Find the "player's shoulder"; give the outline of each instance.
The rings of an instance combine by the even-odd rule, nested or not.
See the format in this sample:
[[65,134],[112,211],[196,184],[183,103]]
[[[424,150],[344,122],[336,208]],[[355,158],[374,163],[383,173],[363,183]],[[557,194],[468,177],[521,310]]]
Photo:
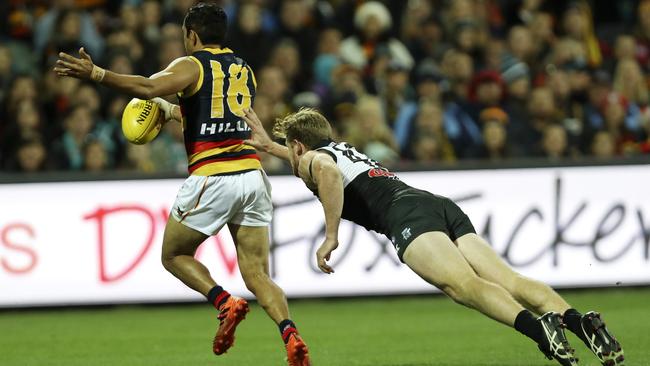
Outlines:
[[246,61],[234,52],[234,51],[227,47],[219,48],[211,48],[207,47],[209,48],[204,48],[193,53],[192,56],[193,56],[199,59],[203,59],[216,60],[222,63],[232,63],[244,66],[248,65]]

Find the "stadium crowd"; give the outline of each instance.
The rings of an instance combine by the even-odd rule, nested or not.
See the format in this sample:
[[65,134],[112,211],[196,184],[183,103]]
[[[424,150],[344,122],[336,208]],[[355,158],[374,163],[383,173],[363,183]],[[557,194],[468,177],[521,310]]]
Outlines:
[[[582,157],[609,158],[650,154],[649,74],[650,70],[650,1],[452,0],[364,1],[343,0],[220,0],[229,15],[230,24],[227,45],[251,65],[259,82],[254,108],[270,131],[276,118],[304,106],[320,108],[333,123],[336,135],[365,151],[370,157],[388,164],[410,162],[451,164],[463,159],[488,159],[494,161],[519,158],[574,159]],[[0,3],[0,163],[3,171],[73,170],[78,171],[133,170],[145,172],[186,172],[186,157],[179,123],[168,123],[155,141],[142,147],[126,143],[120,129],[121,113],[129,98],[92,83],[58,77],[51,71],[58,51],[74,53],[83,45],[98,65],[120,73],[151,75],[185,54],[181,26],[185,11],[195,0],[52,0],[11,0]],[[282,169],[282,163],[267,156],[262,159],[268,171]]]

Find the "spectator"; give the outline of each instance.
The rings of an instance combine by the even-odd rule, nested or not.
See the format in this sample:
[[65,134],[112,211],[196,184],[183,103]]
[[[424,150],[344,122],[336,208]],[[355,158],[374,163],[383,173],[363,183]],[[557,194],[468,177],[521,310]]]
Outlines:
[[[104,41],[98,32],[91,15],[85,12],[74,9],[72,0],[53,0],[53,6],[45,14],[38,18],[35,26],[34,39],[34,44],[36,55],[42,55],[48,44],[52,45],[61,46],[84,45],[91,54],[98,59],[102,57],[104,45]],[[52,44],[52,37],[57,37]],[[54,52],[59,51],[55,49]]]
[[391,128],[394,128],[396,120],[401,113],[404,113],[405,108],[409,108],[409,102],[413,100],[415,94],[409,83],[409,70],[405,68],[400,63],[391,62],[388,66],[386,71],[380,93],[380,95],[384,102],[384,106],[388,123]]
[[363,151],[372,159],[382,162],[391,162],[397,159],[397,145],[387,124],[385,116],[380,99],[376,97],[367,96],[360,99],[356,104],[356,108],[354,118],[354,123],[349,123],[346,127],[346,136],[345,140]]
[[515,128],[528,124],[529,117],[527,107],[531,86],[529,66],[513,57],[505,57],[501,65],[501,77],[504,81],[506,85],[506,91],[507,97],[503,106],[509,117],[508,129]]
[[0,105],[1,107],[5,97],[6,92],[9,88],[12,77],[12,55],[10,49],[4,45],[0,44]]
[[266,66],[257,73],[258,83],[257,95],[263,95],[269,99],[272,106],[273,114],[275,116],[282,116],[290,112],[290,107],[287,101],[289,86],[285,75],[280,67],[272,66]]
[[617,37],[615,45],[615,56],[617,61],[628,60],[636,60],[636,41],[632,36],[628,35],[621,35]]
[[638,22],[636,29],[636,42],[637,42],[635,55],[640,64],[644,69],[646,71],[650,70],[650,0],[640,0],[637,8]]
[[[637,23],[629,30],[630,8],[623,14],[606,14],[615,24],[595,23],[602,15],[592,16],[588,1],[552,2],[540,0],[512,1],[355,1],[249,0],[223,2],[231,20],[227,44],[253,67],[259,85],[254,106],[268,130],[277,118],[304,105],[319,106],[331,122],[337,135],[358,140],[370,154],[384,160],[413,159],[436,162],[479,157],[496,160],[537,156],[571,157],[586,154],[605,158],[640,154],[650,151],[646,121],[650,119],[650,0],[626,0],[626,5],[637,4]],[[23,141],[39,140],[24,149],[35,153],[41,144],[46,150],[46,162],[36,169],[82,169],[89,164],[102,169],[185,172],[180,131],[170,123],[154,142],[142,148],[126,143],[120,128],[121,113],[129,98],[71,78],[59,78],[50,70],[58,49],[75,53],[83,45],[99,65],[121,73],[153,74],[185,54],[181,24],[186,11],[196,0],[131,0],[122,2],[55,0],[25,6],[22,1],[0,5],[6,20],[0,27],[0,124],[0,167],[19,171],[17,152]],[[560,155],[545,146],[545,138],[558,142],[564,134],[567,145]],[[485,110],[506,112],[506,120],[481,118]],[[282,165],[262,155],[266,168],[281,169]],[[85,158],[87,151],[102,151],[94,163]]]
[[301,77],[301,64],[300,53],[296,44],[290,39],[284,39],[277,43],[271,54],[271,56],[268,64],[282,70],[290,86],[290,92],[296,93],[308,89],[307,80],[303,77]]
[[[444,129],[443,122],[443,112],[439,105],[432,101],[428,100],[422,100],[419,104],[417,113],[411,126],[408,145],[404,148],[405,154],[408,158],[413,158],[418,161],[426,160],[425,155],[430,157],[427,159],[443,161],[449,163],[455,161],[456,157],[453,147]],[[435,142],[435,153],[433,156],[431,151],[425,153],[418,151],[422,144],[430,148]],[[426,136],[425,141],[420,141],[421,136]]]
[[568,143],[566,130],[560,124],[550,124],[545,126],[543,130],[542,153],[547,159],[556,161],[566,156],[568,149]]
[[41,112],[38,109],[37,101],[32,99],[21,99],[17,104],[10,107],[11,112],[8,120],[11,121],[8,125],[3,139],[1,140],[2,144],[0,150],[1,154],[8,156],[18,148],[17,144],[26,141],[36,138],[41,139],[43,131],[43,120]]
[[312,7],[313,3],[301,0],[282,0],[279,13],[280,27],[280,31],[284,37],[290,38],[296,45],[300,57],[298,61],[302,61],[301,68],[304,72],[305,79],[310,80],[311,62],[315,56],[318,34],[315,29],[315,21]]
[[183,131],[180,123],[174,122],[167,122],[164,126],[162,130],[156,138],[151,144],[151,160],[155,172],[171,172],[183,174],[187,171],[187,166],[188,162],[183,141]]
[[616,92],[612,92],[606,97],[601,106],[605,124],[603,129],[609,132],[614,140],[616,153],[624,155],[629,155],[635,153],[637,147],[636,143],[640,140],[640,131],[634,129],[641,126],[638,125],[640,119],[640,115],[638,109],[634,108],[624,96]]
[[83,170],[90,172],[99,172],[104,171],[109,168],[108,159],[108,155],[106,150],[104,146],[100,141],[96,140],[90,140],[84,145],[83,150]]
[[413,147],[414,154],[414,158],[417,162],[421,163],[425,163],[429,164],[439,162],[441,159],[441,148],[439,142],[434,135],[424,134],[418,136],[414,142]]
[[234,50],[255,70],[262,67],[264,63],[268,58],[273,42],[273,35],[265,31],[262,27],[262,10],[259,5],[253,2],[247,2],[240,5],[237,12],[235,23],[227,36],[227,44]]
[[318,54],[313,65],[313,72],[315,79],[315,89],[321,97],[325,97],[332,87],[332,73],[335,68],[340,65],[340,59],[338,53],[342,37],[341,32],[333,28],[329,28],[321,32],[318,49]]
[[[408,49],[412,55],[415,61],[419,62],[426,58],[439,59],[442,55],[444,49],[447,45],[443,37],[443,28],[438,18],[433,15],[421,20],[418,25],[410,24],[406,27],[413,28],[403,32],[408,34],[406,40]],[[416,18],[407,18],[407,23],[414,23]],[[421,4],[428,4],[428,2],[420,1]]]
[[377,49],[383,47],[387,50],[391,60],[394,60],[410,70],[414,65],[414,61],[408,50],[401,41],[390,36],[389,31],[392,25],[392,18],[387,8],[381,3],[377,1],[368,1],[359,7],[355,12],[354,23],[358,33],[353,36],[346,38],[341,45],[340,54],[344,61],[353,65],[359,68],[365,68],[368,64],[375,56]]
[[582,1],[574,1],[570,2],[563,16],[563,28],[568,37],[581,43],[585,53],[587,64],[592,67],[598,67],[602,62],[602,55],[599,41],[594,32],[593,22],[591,10],[587,2]]
[[162,10],[160,2],[157,0],[144,0],[141,6],[142,18],[142,36],[149,44],[158,44],[161,37],[161,32],[160,25],[162,18]]
[[521,61],[528,63],[532,63],[536,50],[533,41],[533,37],[530,30],[523,26],[516,26],[511,28],[508,37],[508,48],[513,57],[514,57]]
[[618,92],[622,95],[629,101],[639,106],[646,106],[650,102],[647,82],[644,77],[641,69],[636,60],[632,59],[622,59],[617,65],[614,76],[614,90]]
[[605,131],[600,131],[595,134],[591,146],[591,155],[597,158],[602,159],[608,159],[613,157],[616,155],[615,142],[613,136],[609,132]]
[[493,161],[502,161],[510,156],[507,140],[507,130],[505,126],[508,124],[508,116],[502,109],[493,107],[485,109],[481,112],[480,117],[482,125],[483,144],[479,149],[476,157]]
[[84,165],[84,158],[83,149],[94,127],[94,123],[90,109],[86,106],[82,105],[78,105],[71,110],[64,120],[64,132],[60,139],[55,142],[54,150],[58,166],[65,169],[76,170],[82,169]]
[[43,143],[41,138],[37,136],[34,136],[19,142],[13,155],[15,159],[14,163],[10,163],[9,169],[17,172],[30,173],[41,172],[47,170],[47,160],[46,162],[47,155],[46,148]]
[[532,45],[534,49],[533,53],[537,61],[534,63],[537,63],[545,57],[551,50],[556,40],[556,36],[553,31],[554,22],[551,14],[544,12],[536,12],[533,16],[531,21],[528,26],[532,39]]
[[[494,71],[484,70],[475,75],[469,87],[469,99],[472,103],[479,111],[486,107],[495,107],[500,105],[505,94],[504,85],[499,73]],[[478,110],[473,117],[478,119]]]

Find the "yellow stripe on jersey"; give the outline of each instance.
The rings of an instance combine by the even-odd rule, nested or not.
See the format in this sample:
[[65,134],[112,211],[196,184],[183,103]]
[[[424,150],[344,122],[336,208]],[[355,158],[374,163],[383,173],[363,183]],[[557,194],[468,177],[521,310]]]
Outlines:
[[191,155],[188,159],[189,160],[188,164],[192,164],[201,159],[211,156],[217,155],[228,152],[228,153],[237,152],[248,149],[255,149],[249,145],[241,144],[237,144],[239,145],[227,146],[228,147],[215,148],[199,152]]
[[246,158],[248,159],[243,159],[227,161],[221,161],[207,164],[193,171],[191,175],[206,176],[238,172],[248,170],[261,170],[262,168],[260,161],[253,158]]
[[233,53],[233,51],[226,47],[224,48],[206,48],[202,49],[204,50],[216,55],[216,54]]
[[247,67],[250,73],[253,83],[255,89],[257,89],[257,83],[255,75],[253,72],[251,67],[247,65],[246,67]]
[[199,91],[202,85],[204,77],[204,72],[203,67],[201,63],[196,57],[192,56],[188,56],[189,59],[193,61],[198,65],[199,69],[199,78],[195,87],[191,92],[187,93],[185,93],[182,91],[178,93],[178,96],[184,98],[190,97],[195,94]]

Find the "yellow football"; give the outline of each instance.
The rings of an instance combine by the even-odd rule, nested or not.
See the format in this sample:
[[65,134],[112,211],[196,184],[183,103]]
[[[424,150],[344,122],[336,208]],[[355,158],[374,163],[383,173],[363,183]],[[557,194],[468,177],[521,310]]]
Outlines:
[[150,142],[156,138],[162,126],[163,114],[158,104],[149,100],[142,100],[137,98],[133,98],[124,109],[122,117],[122,130],[124,135],[129,142],[140,145]]

